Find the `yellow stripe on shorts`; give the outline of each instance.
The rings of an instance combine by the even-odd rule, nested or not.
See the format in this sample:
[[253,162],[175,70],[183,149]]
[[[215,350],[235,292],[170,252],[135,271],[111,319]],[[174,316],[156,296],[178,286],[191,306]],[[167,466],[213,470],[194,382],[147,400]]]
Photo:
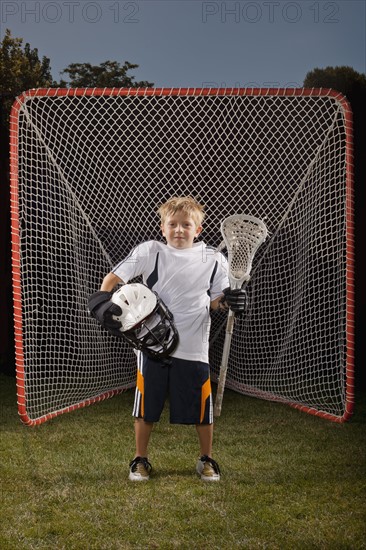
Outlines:
[[144,378],[141,372],[138,369],[137,374],[137,387],[141,395],[141,416],[144,417]]
[[208,379],[203,385],[201,391],[201,408],[200,423],[202,423],[204,418],[205,412],[205,407],[207,398],[210,396],[211,392],[211,386],[210,379]]

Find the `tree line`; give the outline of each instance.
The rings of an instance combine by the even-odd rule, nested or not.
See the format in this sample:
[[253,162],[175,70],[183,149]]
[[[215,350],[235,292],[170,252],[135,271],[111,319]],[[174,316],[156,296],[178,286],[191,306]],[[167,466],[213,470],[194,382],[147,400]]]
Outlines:
[[[90,63],[70,63],[61,73],[63,77],[58,81],[54,80],[51,73],[50,59],[44,55],[40,60],[37,48],[32,48],[28,42],[23,47],[23,38],[13,38],[10,30],[6,29],[4,38],[0,44],[0,95],[3,101],[3,107],[8,114],[14,98],[24,91],[33,88],[40,88],[59,87],[63,88],[90,87],[119,87],[153,87],[155,83],[137,80],[129,73],[140,66],[126,61],[122,64],[116,61],[106,61],[95,66]],[[320,87],[333,88],[347,96],[351,103],[357,102],[358,98],[366,93],[366,75],[359,73],[352,68],[347,66],[329,67],[323,69],[316,68],[305,75],[303,87]]]

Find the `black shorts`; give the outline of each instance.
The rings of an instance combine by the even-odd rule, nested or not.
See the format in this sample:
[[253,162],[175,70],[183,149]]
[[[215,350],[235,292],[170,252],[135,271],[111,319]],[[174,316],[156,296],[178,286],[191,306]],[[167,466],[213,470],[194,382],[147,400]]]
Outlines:
[[172,357],[165,360],[156,360],[139,353],[138,358],[137,380],[133,416],[143,419],[147,422],[155,422],[159,421],[168,394],[170,399],[170,423],[175,424],[213,424],[213,408],[209,366],[206,362],[190,361]]

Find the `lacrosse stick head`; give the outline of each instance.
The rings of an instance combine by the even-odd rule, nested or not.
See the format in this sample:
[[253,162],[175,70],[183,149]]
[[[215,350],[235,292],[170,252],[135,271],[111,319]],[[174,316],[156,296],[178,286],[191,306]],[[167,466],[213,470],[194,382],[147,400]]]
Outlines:
[[230,286],[232,289],[241,288],[243,283],[250,281],[250,274],[252,267],[252,263],[257,250],[267,237],[267,229],[263,221],[252,216],[241,214],[237,214],[224,219],[221,225],[221,231],[227,250],[228,256],[229,276]]

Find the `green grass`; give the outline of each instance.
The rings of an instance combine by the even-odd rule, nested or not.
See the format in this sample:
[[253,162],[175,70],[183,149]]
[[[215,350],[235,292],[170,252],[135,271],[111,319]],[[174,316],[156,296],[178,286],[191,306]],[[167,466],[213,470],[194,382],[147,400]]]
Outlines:
[[14,378],[1,376],[1,459],[2,499],[0,515],[0,549],[5,550],[40,549],[107,549],[221,549],[243,548],[254,549],[366,549],[365,432],[366,408],[362,394],[358,396],[355,414],[350,422],[340,425],[305,414],[281,404],[265,402],[227,391],[224,397],[222,416],[216,421],[214,455],[223,470],[220,483],[205,484],[193,473],[198,454],[196,432],[192,426],[170,426],[166,409],[164,416],[153,432],[150,455],[154,470],[149,483],[132,483],[128,481],[128,463],[134,453],[134,439],[131,412],[134,392],[128,392],[96,405],[67,414],[34,428],[23,426],[17,416]]

